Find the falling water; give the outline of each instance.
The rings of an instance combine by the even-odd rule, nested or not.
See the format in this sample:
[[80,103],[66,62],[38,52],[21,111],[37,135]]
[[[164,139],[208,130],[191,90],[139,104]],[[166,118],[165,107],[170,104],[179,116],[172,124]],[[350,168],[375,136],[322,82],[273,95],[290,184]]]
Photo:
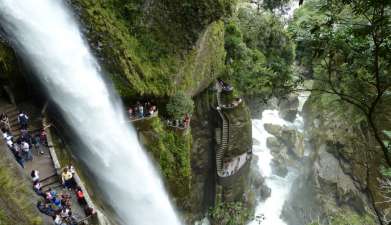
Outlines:
[[32,64],[40,81],[42,82],[51,98],[60,108],[69,124],[75,129],[87,148],[78,150],[77,155],[86,165],[96,178],[93,183],[102,190],[104,200],[116,213],[118,223],[126,225],[179,225],[179,222],[161,181],[153,166],[139,144],[134,130],[129,128],[126,124],[119,122],[126,120],[119,106],[119,97],[113,97],[101,76],[99,68],[82,37],[78,26],[62,1],[58,0],[0,0],[0,23],[10,39],[23,57]]

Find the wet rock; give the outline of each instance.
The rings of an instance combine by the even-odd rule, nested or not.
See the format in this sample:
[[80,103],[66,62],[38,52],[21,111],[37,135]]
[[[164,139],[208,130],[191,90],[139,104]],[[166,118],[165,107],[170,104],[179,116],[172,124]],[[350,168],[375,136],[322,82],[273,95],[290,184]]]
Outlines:
[[264,126],[265,130],[269,133],[277,137],[280,137],[281,135],[281,133],[283,129],[283,127],[279,125],[267,123],[265,123]]
[[260,194],[261,200],[264,200],[270,197],[272,189],[265,185],[263,185],[260,190]]
[[296,94],[290,94],[287,98],[280,101],[279,106],[279,115],[285,120],[292,122],[294,121],[296,117],[298,112],[299,102],[298,95]]
[[261,144],[257,139],[254,138],[252,139],[253,145],[260,145]]
[[281,147],[279,143],[278,145],[278,142],[282,144],[287,147],[289,151],[294,157],[294,159],[301,158],[303,157],[304,153],[304,138],[303,134],[298,131],[294,128],[287,127],[283,127],[279,125],[271,124],[265,124],[264,126],[265,130],[276,137],[276,139],[268,138],[267,141],[268,147],[273,151],[275,151],[282,148]]
[[304,138],[303,134],[292,128],[286,128],[282,130],[280,138],[284,143],[293,155],[298,158],[302,158],[304,154]]
[[362,213],[366,213],[366,203],[368,200],[365,194],[360,191],[355,184],[355,182],[349,174],[345,174],[340,162],[334,155],[326,151],[326,147],[324,144],[320,147],[318,159],[314,165],[314,178],[316,187],[323,191],[319,196],[326,202],[330,202],[330,198],[338,205],[347,205],[356,212]]
[[267,147],[271,150],[272,155],[275,155],[281,153],[281,152],[285,147],[286,146],[277,139],[279,138],[273,137],[268,137],[267,140],[267,144],[266,142]]
[[283,159],[281,158],[274,158],[272,161],[271,165],[273,174],[276,174],[277,176],[284,177],[287,175],[288,171],[287,167]]

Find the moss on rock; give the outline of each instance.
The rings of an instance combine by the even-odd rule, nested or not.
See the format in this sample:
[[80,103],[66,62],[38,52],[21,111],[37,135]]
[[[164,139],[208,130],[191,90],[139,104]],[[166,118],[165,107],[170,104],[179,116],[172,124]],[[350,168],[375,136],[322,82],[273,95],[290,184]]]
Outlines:
[[185,209],[188,207],[187,197],[190,191],[191,172],[190,161],[190,152],[192,141],[190,130],[174,130],[164,125],[160,118],[155,117],[146,120],[142,120],[135,122],[135,127],[137,128],[140,139],[158,164],[160,170],[166,181],[170,191],[175,199],[177,204],[180,208]]
[[35,194],[30,186],[28,181],[23,173],[10,153],[3,144],[0,144],[0,150],[2,153],[2,157],[0,157],[0,225],[39,225],[43,224],[42,218],[38,210],[34,207],[37,199]]
[[[137,95],[161,96],[172,95],[176,89],[189,90],[189,94],[194,94],[200,87],[207,87],[210,83],[222,69],[225,55],[224,47],[223,28],[222,22],[212,22],[219,19],[231,5],[229,0],[213,1],[213,5],[210,1],[199,1],[190,3],[160,2],[151,1],[143,4],[136,0],[125,3],[119,0],[98,1],[92,0],[71,0],[75,7],[79,9],[81,18],[87,31],[89,42],[117,88],[122,97],[131,97]],[[189,6],[194,12],[201,13],[198,9],[208,9],[210,12],[197,18],[194,22],[188,19],[189,15],[181,13],[177,14],[182,6],[186,10]],[[134,17],[140,20],[138,24],[129,18]],[[129,7],[135,10],[132,15],[129,11]],[[214,17],[208,17],[211,13]],[[188,34],[191,38],[185,38]],[[161,18],[157,19],[160,14]]]

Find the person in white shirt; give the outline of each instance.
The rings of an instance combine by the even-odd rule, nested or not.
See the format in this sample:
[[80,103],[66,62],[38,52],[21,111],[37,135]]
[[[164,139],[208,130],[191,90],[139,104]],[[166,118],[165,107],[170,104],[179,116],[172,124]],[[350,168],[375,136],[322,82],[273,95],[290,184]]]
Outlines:
[[33,182],[40,180],[39,179],[39,171],[37,170],[33,170],[31,171],[31,175]]
[[29,144],[27,142],[23,141],[21,145],[21,148],[25,156],[25,160],[32,160],[33,158],[33,157],[31,153]]

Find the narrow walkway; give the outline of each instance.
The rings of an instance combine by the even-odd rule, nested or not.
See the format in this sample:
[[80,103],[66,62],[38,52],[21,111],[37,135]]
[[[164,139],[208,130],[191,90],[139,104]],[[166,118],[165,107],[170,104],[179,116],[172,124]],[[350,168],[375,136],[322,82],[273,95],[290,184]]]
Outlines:
[[[72,203],[72,212],[77,220],[81,220],[86,217],[84,211],[78,203],[74,192],[63,189],[61,184],[59,175],[56,170],[53,163],[52,157],[47,146],[42,145],[38,148],[32,147],[31,149],[34,160],[26,161],[24,165],[24,170],[27,176],[30,176],[31,170],[38,170],[43,191],[50,189],[55,190],[60,195],[63,193],[67,193],[71,195]],[[16,106],[0,101],[0,112],[5,112],[9,118],[11,128],[11,132],[15,140],[19,138],[20,134],[19,123],[18,125],[17,117],[20,110],[27,113],[29,117],[29,124],[28,128],[29,134],[33,137],[37,134],[39,134],[42,128],[42,120],[39,109],[29,104],[20,104],[18,108]],[[45,215],[45,224],[53,224],[53,219],[50,217]]]

